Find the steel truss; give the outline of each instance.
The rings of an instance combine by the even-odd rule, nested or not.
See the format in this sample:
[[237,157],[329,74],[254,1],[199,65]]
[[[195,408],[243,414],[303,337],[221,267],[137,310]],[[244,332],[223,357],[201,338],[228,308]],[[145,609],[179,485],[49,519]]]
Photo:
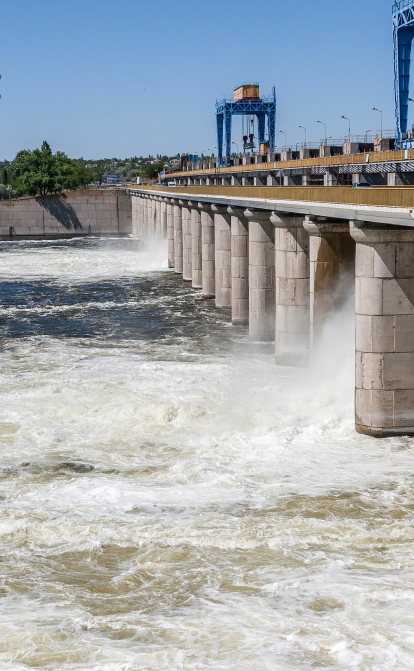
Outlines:
[[412,41],[414,37],[414,0],[401,0],[393,5],[393,31],[394,53],[394,79],[395,101],[395,109],[397,128],[397,141],[401,147],[401,142],[407,139],[409,91]]
[[[263,98],[259,101],[242,101],[234,102],[225,99],[216,103],[217,143],[219,166],[230,166],[231,144],[232,115],[255,115],[258,120],[259,143],[265,142],[266,122],[267,117],[268,129],[269,146],[272,150],[275,144],[276,108],[276,97],[275,90],[273,87],[273,95],[269,98]],[[225,162],[223,159],[223,140],[225,140]]]

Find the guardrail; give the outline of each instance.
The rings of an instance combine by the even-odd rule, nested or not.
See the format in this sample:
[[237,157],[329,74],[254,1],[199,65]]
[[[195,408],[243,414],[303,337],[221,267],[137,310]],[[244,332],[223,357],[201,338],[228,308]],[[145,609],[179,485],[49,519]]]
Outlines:
[[255,199],[298,201],[388,207],[409,208],[414,210],[414,187],[379,187],[371,189],[358,189],[350,187],[324,187],[320,186],[308,187],[281,187],[275,186],[271,187],[233,186],[198,186],[176,187],[141,187],[135,184],[132,188],[151,192],[155,191],[168,193],[172,196],[179,194],[195,194],[209,196]]
[[331,166],[349,164],[380,163],[383,162],[397,162],[414,159],[414,149],[407,150],[391,150],[383,152],[375,152],[330,156],[330,157],[302,159],[294,159],[286,161],[281,161],[217,168],[189,171],[169,173],[170,178],[181,177],[186,177],[198,175],[204,175],[250,171],[274,170],[300,167],[321,166]]

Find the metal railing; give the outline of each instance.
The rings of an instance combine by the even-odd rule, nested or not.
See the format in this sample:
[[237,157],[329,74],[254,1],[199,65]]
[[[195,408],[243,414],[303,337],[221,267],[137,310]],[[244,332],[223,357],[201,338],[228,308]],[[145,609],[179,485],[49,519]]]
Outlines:
[[[189,194],[194,193],[199,195],[235,198],[245,198],[316,202],[387,207],[414,208],[414,188],[409,186],[395,187],[375,187],[371,189],[355,189],[349,186],[311,186],[307,187],[299,186],[274,186],[270,187],[264,186],[212,186],[180,186],[174,187],[170,194],[174,196],[178,193]],[[143,188],[136,185],[132,188],[148,191],[158,191],[167,192],[172,187],[156,187],[152,186]]]

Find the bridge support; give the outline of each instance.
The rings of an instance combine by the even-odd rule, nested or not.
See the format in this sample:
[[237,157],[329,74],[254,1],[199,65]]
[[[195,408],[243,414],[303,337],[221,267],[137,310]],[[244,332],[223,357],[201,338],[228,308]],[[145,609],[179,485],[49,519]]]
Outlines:
[[398,435],[414,435],[414,230],[376,229],[361,226],[361,222],[351,222],[351,233],[356,243],[356,428],[358,432],[378,437]]
[[174,200],[166,199],[167,204],[166,206],[167,228],[168,259],[168,268],[174,268],[175,259],[174,252],[174,206],[173,208]]
[[231,292],[232,324],[247,324],[249,320],[249,243],[248,220],[244,217],[243,208],[229,207],[228,212],[231,217]]
[[183,270],[183,245],[182,222],[182,214],[181,207],[178,201],[174,201],[174,207],[173,205],[174,213],[174,258],[175,256],[174,264],[175,272],[181,274],[182,274]]
[[275,227],[275,261],[276,283],[276,314],[275,347],[276,364],[300,366],[308,364],[310,345],[310,275],[309,252],[309,233],[303,228],[303,217],[287,216],[280,213],[272,213],[271,221]]
[[188,201],[180,201],[182,213],[182,224],[183,246],[183,279],[186,281],[192,281],[192,245],[191,222],[191,212]]
[[245,215],[249,222],[249,333],[252,340],[265,342],[274,340],[275,328],[275,268],[274,227],[270,220],[270,211],[246,210]]
[[215,240],[214,213],[212,213],[210,205],[205,203],[197,203],[201,213],[202,245],[202,292],[203,298],[215,298]]
[[212,210],[214,213],[215,239],[215,296],[217,308],[231,308],[231,244],[230,221],[230,216],[227,212],[227,207],[216,205],[212,205]]
[[201,214],[197,203],[188,203],[191,207],[191,229],[192,251],[192,288],[202,289],[202,241],[201,218]]
[[349,224],[325,221],[313,222],[307,216],[303,225],[310,235],[310,245],[309,249],[310,261],[310,345],[312,351],[323,333],[324,327],[330,317],[344,306],[354,291],[355,243],[349,234]]

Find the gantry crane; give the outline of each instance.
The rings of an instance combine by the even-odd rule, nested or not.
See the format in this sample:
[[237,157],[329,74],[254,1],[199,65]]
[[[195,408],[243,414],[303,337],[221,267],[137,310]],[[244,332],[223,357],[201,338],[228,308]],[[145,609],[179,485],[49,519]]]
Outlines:
[[397,142],[400,147],[407,143],[409,90],[412,41],[414,37],[414,0],[400,0],[393,5],[393,30],[394,52],[394,75],[395,105],[397,128]]
[[[224,99],[216,103],[217,137],[217,148],[218,152],[219,166],[230,165],[232,116],[235,115],[242,115],[252,117],[256,116],[258,123],[258,139],[260,144],[265,143],[266,123],[266,117],[268,122],[268,138],[269,146],[272,150],[275,145],[276,99],[275,86],[272,90],[272,96],[268,97],[259,97],[259,84],[245,84],[234,89],[234,100],[228,100]],[[225,139],[225,160],[223,160],[223,139]]]

